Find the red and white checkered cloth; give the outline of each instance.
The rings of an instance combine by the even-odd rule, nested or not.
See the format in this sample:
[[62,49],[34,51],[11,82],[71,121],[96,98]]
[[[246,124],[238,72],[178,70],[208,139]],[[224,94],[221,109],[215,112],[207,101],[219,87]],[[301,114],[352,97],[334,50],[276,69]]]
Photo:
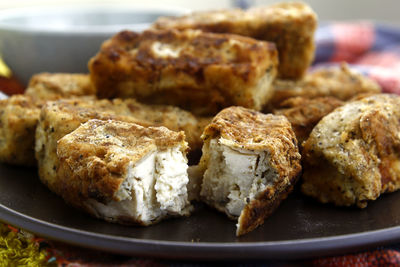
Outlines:
[[367,75],[378,82],[382,87],[384,92],[400,94],[400,29],[382,25],[378,25],[367,22],[359,22],[357,23],[340,23],[324,24],[320,26],[317,32],[316,39],[317,50],[313,68],[337,64],[344,61],[349,63],[350,67]]

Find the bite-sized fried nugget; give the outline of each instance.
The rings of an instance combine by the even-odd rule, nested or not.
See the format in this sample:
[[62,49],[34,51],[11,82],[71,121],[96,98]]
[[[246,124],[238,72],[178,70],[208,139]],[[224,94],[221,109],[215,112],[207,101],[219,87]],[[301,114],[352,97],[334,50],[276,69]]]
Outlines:
[[349,69],[346,64],[342,64],[339,68],[335,67],[321,69],[306,75],[303,80],[298,81],[276,80],[273,85],[274,89],[274,94],[271,100],[265,109],[266,110],[279,106],[281,102],[289,98],[299,96],[308,98],[312,98],[326,96],[331,96],[343,101],[349,100],[359,94],[376,94],[381,93],[381,87],[376,82],[365,76],[355,71]]
[[358,101],[350,102],[343,106],[338,108],[320,121],[311,133],[309,139],[304,143],[303,154],[304,172],[303,176],[302,193],[311,196],[323,203],[333,203],[339,206],[345,206],[356,205],[361,208],[366,207],[368,201],[377,199],[383,192],[392,192],[400,188],[400,96],[380,94],[362,99]]
[[188,29],[198,29],[209,32],[237,34],[275,43],[279,52],[279,77],[289,79],[298,79],[302,77],[311,63],[314,57],[314,34],[317,24],[317,17],[311,7],[303,3],[291,2],[293,3],[281,3],[265,7],[257,7],[246,10],[246,11],[238,9],[214,11],[197,12],[179,17],[163,17],[158,19],[153,26],[153,28],[162,29],[169,29],[173,28],[181,30]]
[[201,144],[200,136],[203,129],[199,125],[204,125],[207,119],[198,120],[191,114],[176,107],[156,106],[149,107],[138,103],[132,99],[124,100],[116,99],[112,101],[106,100],[84,100],[76,99],[74,100],[62,100],[46,103],[42,108],[39,122],[37,127],[35,149],[39,167],[39,175],[43,183],[47,185],[51,190],[55,190],[52,184],[56,176],[56,170],[58,166],[56,151],[57,141],[67,134],[71,133],[83,123],[91,119],[109,120],[109,119],[135,123],[145,126],[164,126],[172,130],[188,132],[187,140],[192,149],[200,148]]
[[296,136],[299,145],[301,145],[308,137],[315,125],[325,116],[331,112],[336,108],[344,104],[338,99],[334,97],[318,97],[311,99],[304,97],[294,97],[286,100],[281,103],[279,107],[272,112],[276,115],[282,115],[286,117],[291,124]]
[[36,126],[40,113],[40,108],[29,96],[21,95],[14,95],[7,99],[0,100],[0,162],[19,165],[33,166],[36,162],[34,155],[34,139]]
[[176,105],[191,111],[197,115],[204,115],[215,114],[222,108],[233,105],[239,105],[260,110],[272,95],[271,84],[276,75],[278,60],[278,55],[274,44],[260,41],[236,35],[205,33],[193,30],[182,31],[170,30],[148,31],[140,34],[124,30],[103,44],[99,53],[89,61],[89,67],[92,81],[97,90],[97,95],[101,98],[112,98],[116,97],[127,98],[132,97],[143,103]]
[[56,171],[58,167],[58,161],[56,153],[57,141],[77,128],[83,123],[91,119],[103,119],[101,120],[117,119],[129,122],[133,122],[133,118],[118,116],[112,111],[110,111],[111,102],[106,100],[98,101],[84,101],[77,99],[72,100],[61,100],[52,102],[48,102],[42,107],[38,124],[36,130],[35,151],[35,155],[38,162],[39,176],[41,181],[56,193],[61,194],[62,192],[55,191]]
[[34,149],[35,131],[40,112],[40,108],[46,101],[64,98],[85,97],[88,99],[95,98],[95,93],[94,88],[91,84],[90,79],[88,74],[75,74],[57,73],[53,74],[47,73],[42,73],[33,76],[24,95],[13,96],[9,99],[3,100],[0,105],[1,120],[0,131],[0,162],[12,164],[30,166],[35,164]]
[[55,100],[63,98],[79,97],[84,96],[95,96],[96,94],[95,89],[92,85],[88,74],[81,74],[59,73],[42,73],[33,75],[24,94],[31,96],[35,101],[42,101]]
[[203,143],[200,137],[204,129],[210,122],[212,118],[210,117],[198,117],[189,112],[183,110],[177,107],[165,105],[148,105],[140,103],[133,99],[112,99],[112,109],[116,110],[116,114],[135,117],[135,122],[143,126],[164,126],[175,131],[184,131],[189,147],[191,151],[200,150]]
[[169,216],[189,215],[190,206],[188,199],[187,188],[188,181],[186,152],[187,148],[184,133],[171,131],[164,127],[142,127],[137,124],[113,121],[90,120],[58,141],[57,152],[59,163],[56,179],[53,184],[68,203],[85,210],[95,216],[113,222],[129,224],[151,225]]
[[203,155],[200,162],[200,167],[205,170],[200,195],[201,199],[218,210],[225,213],[232,219],[238,219],[236,235],[240,236],[253,230],[264,222],[267,217],[273,212],[292,190],[301,172],[300,157],[295,136],[289,122],[284,116],[268,115],[240,107],[230,107],[220,112],[206,128],[202,136],[204,141],[203,150]]

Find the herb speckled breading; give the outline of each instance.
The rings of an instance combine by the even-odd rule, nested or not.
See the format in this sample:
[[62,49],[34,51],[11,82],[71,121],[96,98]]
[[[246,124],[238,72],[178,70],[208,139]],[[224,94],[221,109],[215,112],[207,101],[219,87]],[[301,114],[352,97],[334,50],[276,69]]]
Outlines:
[[31,97],[23,95],[14,95],[7,99],[0,100],[0,162],[17,165],[33,166],[36,162],[34,155],[34,150],[35,132],[40,113],[40,105],[34,102]]
[[40,108],[46,101],[66,98],[83,97],[87,99],[95,99],[95,92],[88,74],[47,73],[41,73],[33,76],[24,95],[16,95],[12,96],[8,99],[2,100],[0,106],[1,121],[0,128],[0,162],[11,164],[26,166],[31,166],[36,164],[34,153],[35,132],[40,112]]
[[188,178],[186,153],[188,149],[184,133],[171,131],[164,127],[143,127],[138,124],[114,121],[89,120],[74,131],[60,139],[57,146],[57,154],[59,161],[56,180],[53,184],[59,194],[69,203],[107,221],[129,224],[149,225],[171,216],[188,215],[190,208],[187,191]]
[[342,101],[347,101],[352,99],[358,95],[367,94],[377,94],[381,93],[381,87],[373,80],[355,71],[351,70],[346,64],[342,64],[340,67],[322,68],[306,75],[302,80],[296,81],[281,80],[277,79],[273,84],[274,90],[274,95],[264,110],[267,111],[279,106],[284,100],[294,97],[302,97],[311,99],[318,97],[334,97]]
[[381,94],[364,98],[357,101],[350,102],[334,111],[322,119],[313,130],[304,145],[303,154],[304,171],[303,175],[302,192],[307,195],[311,196],[323,203],[332,203],[339,206],[347,206],[356,205],[361,208],[366,207],[368,202],[376,199],[383,193],[397,191],[400,187],[400,121],[400,97],[396,95],[389,95]]
[[62,100],[51,102],[47,102],[42,109],[36,133],[36,141],[35,148],[39,169],[39,175],[42,181],[52,190],[52,183],[55,178],[58,165],[56,153],[57,141],[77,128],[83,123],[91,119],[110,120],[117,120],[136,123],[143,126],[165,126],[171,130],[187,132],[187,140],[191,149],[195,150],[200,148],[202,144],[200,137],[204,127],[209,120],[206,118],[197,118],[191,114],[176,107],[156,105],[152,106],[141,104],[132,99],[98,100],[75,99],[71,100]]
[[289,120],[296,135],[297,140],[300,147],[304,141],[308,138],[315,125],[325,116],[331,112],[336,108],[344,104],[344,102],[334,97],[325,97],[318,97],[314,98],[300,97],[294,97],[287,99],[281,103],[279,107],[273,110],[274,115],[283,115]]
[[31,96],[34,100],[39,102],[43,101],[44,102],[50,100],[55,100],[63,98],[67,98],[87,96],[95,96],[96,94],[95,89],[92,85],[88,74],[82,74],[78,73],[74,74],[68,73],[40,73],[33,76],[30,80],[27,88],[24,94]]
[[271,215],[274,211],[293,189],[294,185],[298,179],[301,171],[300,158],[296,138],[289,122],[285,117],[271,114],[266,115],[258,112],[240,107],[230,107],[221,111],[205,129],[202,137],[204,141],[203,150],[203,155],[200,162],[200,167],[203,171],[204,175],[201,187],[200,198],[206,203],[220,211],[226,213],[230,218],[238,220],[236,235],[238,236],[250,232],[263,223],[266,218]]

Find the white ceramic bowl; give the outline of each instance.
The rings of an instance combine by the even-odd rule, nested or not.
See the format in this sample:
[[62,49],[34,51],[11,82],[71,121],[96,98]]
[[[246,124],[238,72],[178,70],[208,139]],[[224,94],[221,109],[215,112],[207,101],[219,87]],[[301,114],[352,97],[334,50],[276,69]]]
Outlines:
[[41,72],[88,72],[87,65],[88,60],[98,51],[102,42],[117,32],[126,29],[136,31],[141,31],[145,29],[159,16],[168,16],[179,15],[189,12],[185,8],[141,8],[129,6],[114,6],[110,5],[92,6],[81,6],[63,6],[41,7],[11,9],[0,11],[0,53],[5,61],[20,81],[26,84],[33,74]]

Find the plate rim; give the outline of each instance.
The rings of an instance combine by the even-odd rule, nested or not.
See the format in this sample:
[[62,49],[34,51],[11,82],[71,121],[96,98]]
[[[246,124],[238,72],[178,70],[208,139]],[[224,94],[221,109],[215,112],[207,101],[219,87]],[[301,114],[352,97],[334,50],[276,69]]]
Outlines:
[[288,259],[292,260],[335,255],[363,250],[376,246],[387,244],[400,239],[400,225],[381,229],[348,234],[340,235],[292,240],[257,242],[192,242],[157,240],[118,236],[101,233],[97,233],[61,225],[32,217],[14,210],[0,203],[0,218],[5,222],[21,228],[43,237],[77,246],[125,255],[169,259],[216,260],[239,259],[267,259],[271,260]]

